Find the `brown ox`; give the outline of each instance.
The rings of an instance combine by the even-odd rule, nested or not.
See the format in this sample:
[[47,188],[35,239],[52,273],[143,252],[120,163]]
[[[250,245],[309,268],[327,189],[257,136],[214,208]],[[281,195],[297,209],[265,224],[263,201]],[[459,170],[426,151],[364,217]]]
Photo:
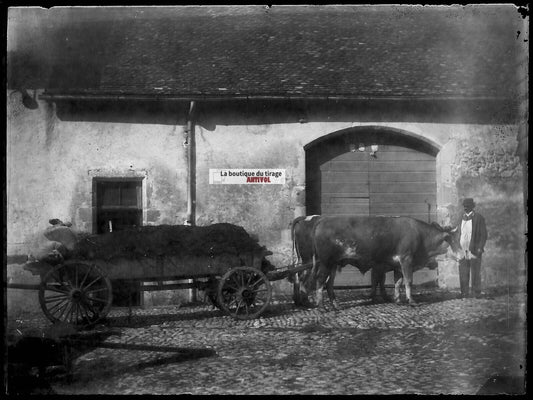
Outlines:
[[322,289],[327,280],[326,288],[331,302],[336,306],[333,284],[337,267],[342,267],[348,264],[355,265],[364,273],[371,268],[377,268],[381,273],[397,269],[404,278],[395,282],[395,299],[398,303],[400,296],[400,284],[403,279],[407,299],[410,304],[414,304],[411,294],[412,277],[415,270],[431,264],[431,259],[450,250],[455,254],[460,248],[458,240],[451,227],[444,228],[435,223],[430,224],[408,217],[387,217],[383,216],[361,217],[330,216],[321,218],[315,225],[312,233],[314,254],[316,262],[312,276],[306,282],[307,291],[316,289],[316,305],[322,306]]

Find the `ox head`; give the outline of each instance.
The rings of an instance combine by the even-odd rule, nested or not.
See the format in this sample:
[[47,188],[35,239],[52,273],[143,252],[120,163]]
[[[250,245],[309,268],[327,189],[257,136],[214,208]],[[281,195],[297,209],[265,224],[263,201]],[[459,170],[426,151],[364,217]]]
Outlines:
[[435,246],[432,250],[430,256],[434,256],[447,253],[451,258],[456,259],[458,258],[461,251],[460,240],[457,227],[447,226],[443,227],[433,221],[432,226],[436,228],[438,231],[435,236]]

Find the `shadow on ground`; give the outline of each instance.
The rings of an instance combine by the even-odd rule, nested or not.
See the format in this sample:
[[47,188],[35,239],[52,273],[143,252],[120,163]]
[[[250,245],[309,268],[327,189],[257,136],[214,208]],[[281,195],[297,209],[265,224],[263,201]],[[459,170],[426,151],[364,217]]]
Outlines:
[[207,357],[214,357],[218,355],[215,350],[207,348],[203,349],[190,349],[184,348],[174,354],[162,356],[157,355],[154,359],[134,363],[126,365],[122,363],[117,363],[115,358],[105,357],[98,360],[98,365],[93,365],[89,370],[83,369],[83,372],[79,372],[74,374],[71,379],[74,382],[84,382],[102,378],[109,378],[129,373],[137,372],[147,368],[161,366],[176,363],[184,362],[189,360]]
[[[129,311],[126,309],[121,311],[121,315],[111,315],[101,322],[110,327],[128,327],[133,328],[154,325],[166,322],[185,321],[198,321],[211,318],[228,316],[225,312],[206,303],[191,304],[174,309],[170,312],[158,314],[140,314],[135,308]],[[295,305],[290,297],[275,298],[260,316],[264,318],[273,318],[304,311],[314,310],[322,313],[346,310],[355,307],[362,307],[385,303],[396,304],[390,298],[387,302],[379,296],[375,299],[371,299],[368,291],[358,291],[355,295],[353,291],[337,291],[338,308],[334,309],[326,295],[323,306],[318,308],[310,304],[306,306]],[[457,298],[458,293],[448,291],[421,290],[414,293],[413,297],[418,305],[429,304],[447,301]],[[402,301],[398,306],[409,306],[408,302]],[[197,306],[203,309],[196,310]],[[486,294],[487,297],[493,294]]]
[[525,386],[525,381],[524,377],[514,376],[506,376],[494,375],[488,379],[486,383],[480,388],[476,395],[490,395],[507,394],[518,395],[526,393]]
[[183,309],[176,310],[175,312],[170,312],[158,314],[138,314],[134,308],[130,316],[126,310],[125,315],[109,316],[99,322],[111,327],[131,327],[131,328],[148,326],[168,322],[179,321],[202,320],[221,316],[225,315],[222,311],[217,309],[192,311],[193,312],[183,312]]

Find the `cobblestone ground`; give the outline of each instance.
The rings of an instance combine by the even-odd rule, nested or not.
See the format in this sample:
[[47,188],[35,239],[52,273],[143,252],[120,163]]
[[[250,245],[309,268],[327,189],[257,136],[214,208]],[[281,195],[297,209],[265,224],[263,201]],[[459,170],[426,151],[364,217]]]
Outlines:
[[[523,378],[525,369],[526,339],[526,295],[503,293],[480,299],[456,299],[456,293],[434,290],[414,293],[419,305],[414,307],[389,303],[373,304],[368,301],[366,292],[338,291],[339,311],[296,308],[289,298],[277,298],[259,320],[236,321],[207,305],[180,307],[159,307],[132,310],[113,309],[106,323],[120,335],[108,337],[107,342],[214,349],[216,355],[194,359],[181,359],[168,353],[96,348],[75,359],[73,381],[68,383],[60,373],[48,378],[54,392],[60,394],[408,394],[476,394],[492,376]],[[46,324],[41,316],[21,317],[11,324]]]

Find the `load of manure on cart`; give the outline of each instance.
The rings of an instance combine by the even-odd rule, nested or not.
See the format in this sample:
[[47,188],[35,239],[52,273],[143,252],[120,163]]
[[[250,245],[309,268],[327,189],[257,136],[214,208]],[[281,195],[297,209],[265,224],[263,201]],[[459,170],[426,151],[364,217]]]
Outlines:
[[95,259],[110,260],[119,257],[133,259],[141,257],[160,257],[176,255],[183,256],[204,256],[213,257],[225,254],[234,255],[263,252],[270,254],[264,246],[260,246],[257,239],[248,234],[245,229],[239,226],[227,223],[218,223],[213,225],[203,226],[169,225],[148,226],[96,235],[81,235],[78,242],[69,258],[73,258],[91,260]]

